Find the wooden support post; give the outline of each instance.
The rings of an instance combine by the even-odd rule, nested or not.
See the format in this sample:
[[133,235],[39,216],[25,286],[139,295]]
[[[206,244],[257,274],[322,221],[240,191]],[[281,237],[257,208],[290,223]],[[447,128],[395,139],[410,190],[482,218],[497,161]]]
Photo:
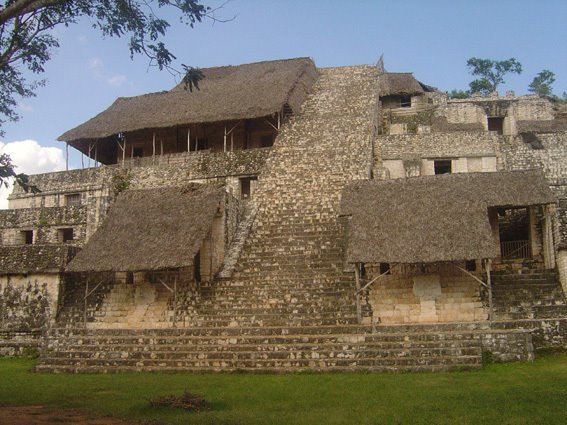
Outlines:
[[360,275],[359,267],[359,263],[354,263],[355,272],[356,294],[355,292],[356,300],[357,320],[360,325],[362,321],[361,302],[360,298],[361,296]]
[[277,127],[278,131],[280,130],[281,122],[281,112],[278,112],[278,116]]
[[231,139],[231,144],[230,151],[233,152],[234,139],[233,135],[234,137],[234,133],[232,132],[230,133]]
[[83,169],[85,168],[84,165],[84,155],[81,151],[81,164]]
[[226,123],[224,126],[224,152],[226,152],[227,144],[227,134]]
[[84,304],[84,325],[86,329],[87,323],[87,299],[89,291],[88,292],[89,286],[89,281],[87,276],[86,283],[85,291]]
[[99,142],[95,141],[95,154],[94,163],[95,167],[97,167],[98,157],[98,143]]
[[156,145],[156,139],[155,132],[153,132],[153,138],[152,145],[153,149],[152,154],[152,161],[156,160],[155,159]]
[[187,143],[187,152],[190,152],[190,127],[188,128]]
[[173,326],[175,329],[176,325],[176,321],[177,305],[177,276],[175,276],[174,283],[174,296],[173,315]]
[[68,150],[68,144],[66,141],[66,171],[70,170],[69,169],[69,165]]
[[124,167],[125,162],[126,146],[126,140],[124,137],[123,144],[123,153],[122,164]]
[[487,259],[485,265],[487,276],[487,283],[489,299],[489,319],[491,323],[494,319],[493,314],[493,294],[492,290],[491,271],[491,265],[492,261],[491,259]]

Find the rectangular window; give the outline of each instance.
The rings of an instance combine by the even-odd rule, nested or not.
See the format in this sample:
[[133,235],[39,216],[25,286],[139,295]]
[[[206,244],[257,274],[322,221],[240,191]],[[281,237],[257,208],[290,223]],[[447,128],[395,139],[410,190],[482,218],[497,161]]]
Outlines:
[[435,160],[434,163],[434,172],[436,175],[441,174],[450,174],[452,171],[452,164],[451,166],[452,161],[450,160]]
[[23,244],[29,245],[33,244],[33,230],[26,230],[20,232],[21,242]]
[[74,235],[73,228],[66,228],[62,229],[58,229],[58,238],[61,243],[64,243],[69,242],[74,240]]
[[503,134],[503,126],[504,118],[502,117],[488,117],[488,131],[494,131],[501,135]]
[[241,199],[249,199],[253,197],[256,181],[257,181],[257,177],[255,176],[251,176],[253,177],[248,177],[240,178],[240,187]]
[[65,204],[69,207],[77,207],[82,204],[81,203],[81,194],[79,193],[74,193],[70,195],[65,195]]

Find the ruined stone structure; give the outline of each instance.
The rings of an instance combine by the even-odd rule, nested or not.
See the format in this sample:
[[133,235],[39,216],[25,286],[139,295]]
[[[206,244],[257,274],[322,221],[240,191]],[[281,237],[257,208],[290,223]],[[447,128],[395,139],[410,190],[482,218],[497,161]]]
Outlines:
[[567,333],[567,118],[559,106],[536,96],[477,97],[457,101],[415,79],[411,74],[385,73],[370,66],[317,69],[311,60],[303,58],[207,69],[200,91],[191,93],[178,86],[171,91],[120,99],[99,115],[61,136],[61,140],[97,162],[91,168],[29,176],[42,193],[29,195],[16,188],[9,200],[9,210],[0,211],[0,352],[13,353],[30,346],[42,346],[40,370],[65,371],[152,370],[442,370],[454,367],[480,367],[483,351],[498,360],[529,360],[537,348],[566,345]]

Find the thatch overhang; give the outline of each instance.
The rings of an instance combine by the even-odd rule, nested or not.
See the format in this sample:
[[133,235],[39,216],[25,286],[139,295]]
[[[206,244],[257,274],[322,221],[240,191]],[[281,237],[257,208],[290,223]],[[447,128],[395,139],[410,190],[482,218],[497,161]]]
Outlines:
[[425,85],[416,80],[412,73],[383,73],[379,75],[378,88],[380,97],[389,96],[414,95],[422,94],[428,91],[434,91],[433,88]]
[[119,195],[116,201],[102,224],[75,258],[67,265],[66,272],[134,271],[143,271],[173,269],[191,266],[203,240],[211,228],[212,222],[224,195],[224,190],[210,185],[191,184],[187,186],[138,190],[128,190]]
[[[185,125],[257,118],[267,116],[281,111],[284,105],[288,105],[294,113],[298,112],[318,76],[318,72],[313,61],[309,58],[297,58],[293,59],[269,61],[233,66],[226,66],[202,69],[205,78],[199,83],[199,90],[187,91],[181,84],[168,91],[147,94],[135,97],[119,98],[107,109],[79,126],[64,133],[57,139],[68,143],[85,153],[89,141],[97,140],[107,144],[114,135],[125,132],[148,129],[157,129]],[[104,155],[113,156],[105,151]]]
[[68,245],[54,245],[35,244],[31,245],[5,246],[0,247],[0,274],[25,274],[58,273],[64,270],[66,265],[76,254],[80,248]]
[[487,210],[492,207],[508,208],[550,204],[556,201],[540,170],[506,172],[449,174],[380,181],[374,180],[353,182],[342,191],[341,214],[351,216],[346,259],[350,262],[421,263],[468,260],[499,257],[499,248],[493,235]]

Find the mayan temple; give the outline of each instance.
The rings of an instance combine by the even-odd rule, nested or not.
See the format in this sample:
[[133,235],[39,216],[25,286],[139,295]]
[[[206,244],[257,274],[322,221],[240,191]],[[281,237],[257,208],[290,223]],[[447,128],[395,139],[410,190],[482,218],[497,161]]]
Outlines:
[[481,368],[485,357],[500,361],[531,361],[540,349],[567,346],[567,115],[566,106],[538,96],[492,95],[450,100],[446,93],[420,82],[410,73],[391,73],[370,65],[318,69],[310,58],[300,58],[204,69],[200,90],[188,91],[181,85],[167,91],[117,99],[109,108],[58,138],[85,158],[84,168],[29,176],[41,193],[27,193],[17,186],[9,198],[9,209],[0,211],[0,355],[12,355],[34,347],[42,352],[38,370],[60,372],[152,370],[217,371],[405,371]]

